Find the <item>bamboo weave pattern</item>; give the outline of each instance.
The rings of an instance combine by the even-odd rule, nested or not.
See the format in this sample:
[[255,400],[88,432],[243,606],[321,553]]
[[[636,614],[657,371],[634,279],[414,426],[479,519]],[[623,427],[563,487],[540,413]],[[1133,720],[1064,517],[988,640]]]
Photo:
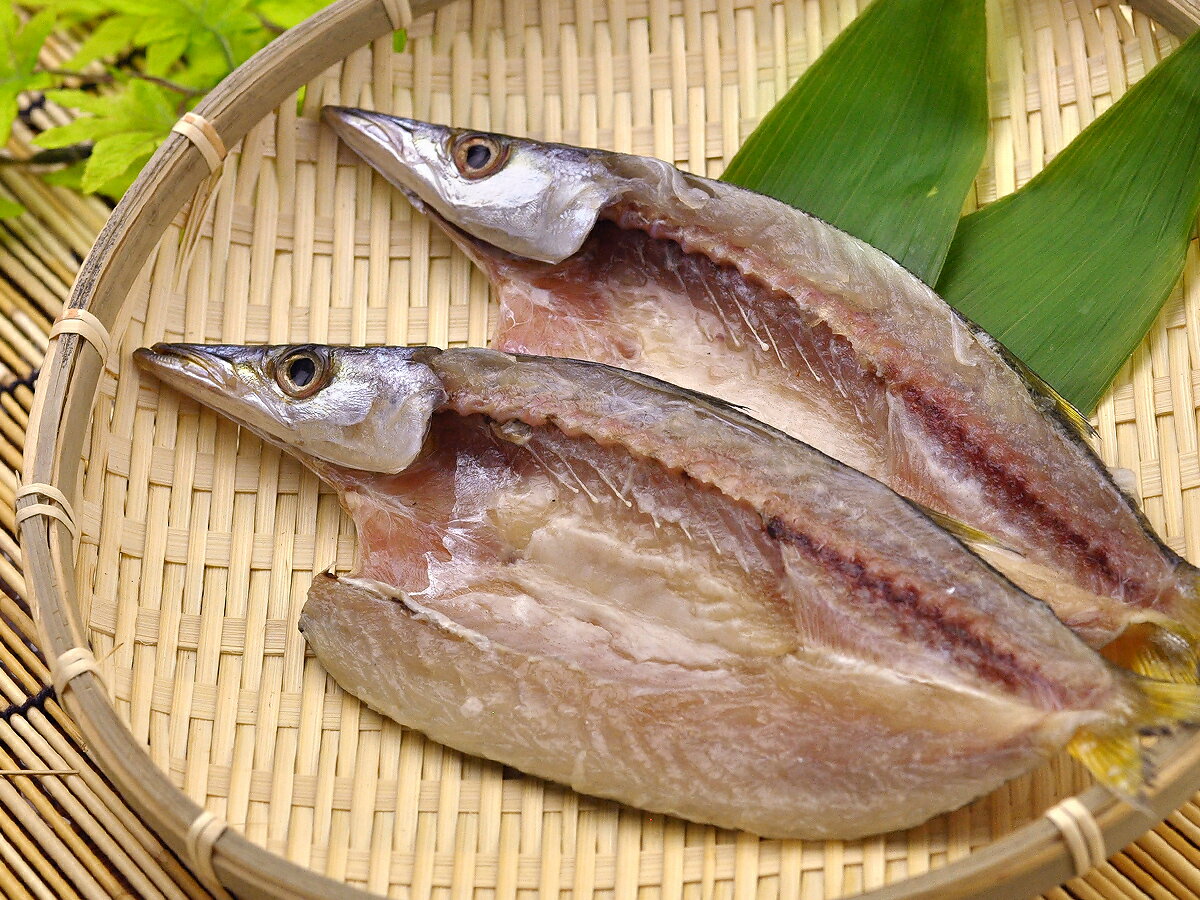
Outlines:
[[[1062,760],[968,808],[906,833],[857,842],[764,842],[593,801],[442,749],[375,716],[331,685],[305,651],[293,624],[314,571],[350,563],[354,538],[333,497],[295,464],[209,413],[118,371],[133,347],[164,337],[189,340],[483,343],[489,331],[485,280],[387,186],[355,163],[312,118],[322,102],[374,106],[426,118],[662,156],[715,175],[757,119],[857,10],[856,3],[586,3],[530,5],[482,2],[456,4],[414,26],[405,55],[381,40],[308,87],[301,111],[289,102],[231,151],[212,193],[169,229],[136,292],[95,415],[79,522],[83,533],[81,579],[94,646],[118,707],[136,736],[185,791],[256,841],[304,865],[377,891],[420,895],[529,889],[629,892],[647,886],[671,897],[685,891],[833,898],[888,883],[966,854],[1082,787],[1084,777]],[[1105,6],[1022,2],[990,4],[993,143],[974,201],[985,202],[1020,185],[1173,43],[1145,20]],[[1178,550],[1190,551],[1199,534],[1189,515],[1199,481],[1192,396],[1196,254],[1192,250],[1183,293],[1177,294],[1097,417],[1107,457],[1137,473],[1151,520]],[[1089,896],[1135,896],[1132,880],[1109,866],[1088,876]]]

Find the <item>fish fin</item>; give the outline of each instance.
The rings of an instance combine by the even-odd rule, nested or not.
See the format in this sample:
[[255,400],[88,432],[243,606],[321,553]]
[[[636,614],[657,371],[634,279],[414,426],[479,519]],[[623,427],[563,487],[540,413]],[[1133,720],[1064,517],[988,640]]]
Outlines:
[[1200,641],[1200,571],[1182,559],[1178,565],[1184,570],[1180,572],[1181,579],[1190,587],[1190,591],[1183,594],[1168,614],[1171,623],[1168,627],[1186,639],[1195,647]]
[[972,549],[983,548],[1004,550],[1013,553],[1021,554],[985,532],[959,520],[919,503],[911,502],[925,515],[941,528],[951,534]]
[[1110,731],[1094,732],[1088,729],[1081,729],[1068,743],[1067,748],[1069,753],[1086,767],[1097,781],[1117,793],[1126,797],[1137,798],[1142,791],[1148,778],[1140,741],[1134,729],[1127,728]]
[[1057,411],[1082,439],[1098,438],[1098,433],[1086,415],[1060,394],[1057,390],[1021,361],[1013,357],[1016,362],[1017,371],[1027,379],[1036,389],[1050,400]]
[[1200,683],[1197,656],[1188,637],[1170,626],[1154,622],[1134,622],[1120,635],[1101,650],[1102,655],[1115,664],[1145,677],[1159,681],[1192,685]]
[[1179,592],[1173,600],[1154,609],[1144,611],[1140,619],[1157,625],[1167,634],[1163,639],[1186,643],[1200,664],[1200,571],[1182,559],[1178,563],[1177,580],[1187,587]]
[[1138,678],[1135,685],[1143,698],[1134,725],[1143,730],[1159,729],[1185,723],[1192,724],[1200,722],[1200,685],[1157,681],[1146,678]]
[[1200,685],[1163,682],[1133,675],[1130,681],[1135,709],[1126,722],[1114,725],[1080,729],[1067,745],[1068,752],[1088,768],[1100,783],[1138,804],[1143,790],[1152,776],[1139,735],[1159,731],[1183,724],[1200,722]]
[[[1179,649],[1148,643],[1137,652],[1130,667],[1134,672],[1159,681],[1188,685],[1200,685],[1200,676],[1197,671],[1197,661],[1195,653],[1188,647]],[[1162,634],[1171,634],[1163,630]]]
[[1003,361],[1023,378],[1031,392],[1048,400],[1059,415],[1081,439],[1096,438],[1098,433],[1084,414],[1053,387],[1004,345],[975,325],[976,337],[1001,357]]
[[1139,500],[1140,494],[1137,474],[1131,469],[1124,467],[1108,467],[1109,474],[1115,484],[1137,504]]

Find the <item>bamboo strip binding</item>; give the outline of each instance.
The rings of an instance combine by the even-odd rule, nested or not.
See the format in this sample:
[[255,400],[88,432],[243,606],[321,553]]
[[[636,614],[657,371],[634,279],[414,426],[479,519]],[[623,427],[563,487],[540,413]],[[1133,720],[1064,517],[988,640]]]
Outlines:
[[65,334],[72,334],[80,336],[98,352],[102,361],[107,359],[111,348],[111,340],[107,328],[92,312],[84,308],[67,307],[55,321],[48,336],[53,339]]
[[202,116],[193,112],[187,112],[173,125],[171,131],[187,138],[200,152],[207,164],[211,173],[216,173],[220,168],[227,154],[227,149],[219,134],[212,124]]
[[228,827],[226,823],[210,811],[204,810],[198,815],[189,828],[185,840],[186,856],[203,885],[221,900],[232,900],[229,894],[224,888],[213,867],[213,849],[216,842]]
[[413,16],[408,0],[379,0],[391,24],[394,31],[406,29],[412,24]]
[[[418,224],[407,226],[404,203],[335,160],[319,130],[305,132],[286,94],[338,56],[350,53],[345,67],[312,85],[307,96],[330,102],[361,102],[371,77],[404,72],[392,85],[377,80],[369,89],[382,105],[411,103],[414,109],[394,109],[441,119],[491,114],[490,127],[520,131],[532,121],[581,143],[609,143],[641,152],[652,151],[703,168],[723,161],[703,150],[709,140],[725,152],[758,105],[766,108],[765,87],[756,78],[759,67],[792,56],[729,44],[723,57],[719,42],[723,27],[754,30],[755,16],[773,25],[762,32],[786,32],[792,6],[718,6],[716,13],[686,6],[682,17],[654,6],[647,18],[617,16],[611,24],[602,16],[564,28],[572,7],[545,7],[542,22],[531,24],[526,8],[506,8],[497,36],[483,20],[463,27],[464,6],[443,11],[434,25],[415,23],[411,56],[392,58],[386,36],[371,52],[348,53],[365,39],[386,35],[396,23],[380,1],[352,0],[326,13],[320,23],[294,33],[260,68],[250,67],[212,97],[199,112],[230,145],[223,178],[211,194],[212,210],[194,234],[198,252],[180,278],[192,294],[175,306],[163,279],[174,276],[170,259],[179,229],[162,225],[211,171],[209,161],[179,141],[159,155],[109,226],[124,238],[119,256],[104,239],[82,274],[77,299],[110,325],[125,308],[133,312],[133,330],[144,322],[136,305],[158,298],[151,321],[159,331],[139,335],[149,341],[166,331],[174,338],[259,340],[273,329],[277,338],[338,336],[357,341],[429,339],[439,343],[479,340],[478,314],[487,307],[477,279]],[[433,889],[507,891],[520,889],[637,892],[643,872],[660,865],[663,883],[715,891],[735,884],[738,895],[769,891],[771,884],[807,886],[810,873],[826,880],[819,890],[829,897],[882,884],[888,869],[900,860],[885,842],[826,846],[820,868],[813,869],[811,852],[724,835],[689,842],[689,832],[647,829],[636,813],[619,813],[537,785],[466,778],[449,753],[420,762],[418,769],[395,775],[393,791],[407,791],[411,804],[396,811],[397,827],[418,835],[408,880],[411,893],[426,897]],[[262,529],[236,527],[245,499],[295,476],[272,463],[237,468],[246,461],[231,451],[231,431],[210,432],[212,451],[234,466],[194,468],[178,490],[191,491],[193,477],[209,479],[196,490],[212,497],[213,528],[186,534],[181,557],[177,520],[168,519],[165,537],[153,526],[143,529],[144,539],[166,541],[156,553],[172,567],[188,564],[193,552],[229,586],[239,577],[231,563],[232,547],[250,547],[244,584],[265,571],[263,545],[274,546],[276,521],[311,503],[317,510],[295,536],[298,542],[314,531],[337,537],[337,524],[321,514],[319,500],[297,488],[279,505],[264,504]],[[1065,837],[1051,819],[1041,818],[986,848],[975,848],[968,839],[974,818],[937,822],[921,835],[904,836],[908,858],[931,862],[936,840],[971,852],[949,867],[877,890],[878,897],[947,896],[991,886],[1007,898],[1018,883],[1032,890],[1069,876],[1081,863],[1067,854]],[[259,692],[248,698],[239,681],[221,680],[230,651],[229,634],[272,640],[271,624],[239,608],[217,620],[185,610],[117,610],[108,586],[88,597],[97,652],[125,641],[111,668],[121,676],[148,652],[146,638],[172,616],[197,616],[199,638],[179,627],[163,654],[183,654],[213,668],[201,690],[208,696],[237,696],[237,717],[221,719],[227,706],[191,706],[201,732],[215,733],[258,703]],[[128,502],[142,504],[112,521],[151,524],[150,505],[168,495],[179,470],[173,456],[147,442],[121,459],[104,428],[92,427],[83,497],[101,499],[79,504],[86,537],[76,570],[54,571],[41,545],[31,545],[31,582],[40,599],[52,588],[72,602],[77,573],[88,585],[107,576],[96,555],[113,552],[113,561],[129,557],[129,538],[99,531],[96,506],[105,502],[104,478],[141,471],[147,481],[129,484]],[[294,869],[246,840],[233,827],[221,836],[220,858],[229,888],[240,895],[341,896],[342,887]],[[88,427],[66,396],[90,391],[92,383],[71,384],[55,369],[44,384],[48,399],[29,476],[70,486],[76,483],[71,463]],[[161,801],[174,790],[150,762],[100,742],[115,778],[130,798],[169,820],[169,837],[186,857],[196,819],[190,803]],[[135,433],[146,417],[127,381],[102,376],[94,426],[113,416]],[[361,764],[352,783],[313,773],[321,797],[364,794],[388,774],[364,762],[374,751],[371,743],[353,744],[354,731],[346,731],[344,745]],[[1200,766],[1200,758],[1194,750],[1172,757],[1150,802],[1162,812],[1176,804]],[[85,723],[123,724],[87,678],[76,682],[65,700]],[[1102,795],[1088,792],[1085,807],[1096,810],[1096,824],[1114,847],[1125,841],[1121,829],[1145,828]],[[600,46],[613,70],[580,71],[547,69],[545,59],[581,59]],[[138,697],[128,683],[109,688],[125,711],[166,695],[150,683]],[[129,300],[124,296],[155,241],[162,238],[152,282]],[[681,34],[686,42],[692,27],[698,36],[717,42],[676,64],[671,42]],[[346,811],[336,807],[324,817],[313,801],[314,828],[337,831]],[[254,126],[254,148],[275,142],[274,155],[262,161],[236,144]],[[1006,190],[1029,174],[1004,170],[999,163],[991,176],[993,189]],[[294,160],[308,186],[281,169],[255,180],[257,174],[283,156]],[[326,716],[345,728],[345,706],[315,706],[318,738]],[[494,76],[498,94],[472,107],[475,85]],[[594,93],[573,106],[563,86],[588,80]],[[722,123],[688,120],[687,110],[698,107],[710,113],[722,104]],[[494,845],[485,843],[499,823],[510,823],[522,816],[515,840],[502,827]],[[341,305],[308,303],[315,291],[334,289]],[[528,39],[528,56],[517,65],[505,45]],[[345,871],[359,850],[346,842],[337,851]],[[302,72],[286,85],[272,83],[271,72]],[[509,82],[523,78],[524,96],[508,97]],[[1046,791],[1060,788],[1058,772],[1038,784]],[[1028,99],[1022,91],[1006,98],[1023,112]],[[66,634],[50,631],[51,645],[60,653]],[[267,110],[280,103],[278,118],[257,124]],[[452,286],[467,304],[445,305]],[[148,567],[150,556],[137,544],[138,564]],[[387,297],[386,311],[362,297]],[[853,853],[862,861],[859,876],[847,861]],[[385,724],[378,730],[376,747],[390,735]],[[399,216],[400,228],[383,227],[390,217]],[[210,796],[197,779],[197,800]],[[325,564],[309,546],[312,566]],[[140,334],[119,334],[127,346]],[[1074,823],[1087,847],[1086,826]],[[494,872],[494,883],[485,881],[479,872]],[[216,549],[229,534],[229,551]],[[226,815],[233,821],[246,821],[239,812]],[[461,818],[464,826],[437,825]],[[253,778],[243,793],[257,790]],[[292,215],[286,236],[281,224]],[[238,778],[232,767],[222,778]]]
[[1071,855],[1076,875],[1081,876],[1105,863],[1107,855],[1102,831],[1089,810],[1075,797],[1069,797],[1047,810],[1045,815],[1060,831]]
[[73,680],[86,673],[90,672],[98,675],[98,663],[94,655],[89,649],[81,647],[74,647],[60,654],[51,664],[51,676],[56,692],[60,698],[65,694],[67,688]]
[[[76,546],[81,535],[73,509],[64,494],[56,487],[47,483],[35,482],[20,487],[15,493],[14,501],[27,497],[42,495],[52,500],[54,504],[38,503],[26,505],[17,509],[15,516],[15,524],[19,526],[22,522],[38,516],[44,516],[61,522],[69,531]],[[74,319],[69,321],[78,322],[90,330],[91,326],[81,320]],[[99,333],[92,336],[99,337]]]

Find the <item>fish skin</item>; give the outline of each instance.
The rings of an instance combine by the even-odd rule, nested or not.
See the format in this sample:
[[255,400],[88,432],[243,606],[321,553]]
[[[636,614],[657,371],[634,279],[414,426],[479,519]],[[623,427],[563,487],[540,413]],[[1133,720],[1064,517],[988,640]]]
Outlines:
[[[918,715],[936,704],[966,728],[941,733],[934,727],[917,738],[867,718],[848,720],[837,714],[847,699],[867,694],[860,678],[849,692],[827,668],[801,707],[767,674],[646,671],[641,680],[577,676],[569,663],[549,655],[529,656],[493,641],[481,646],[412,614],[408,605],[348,579],[319,575],[310,590],[299,626],[331,675],[346,691],[441,743],[568,785],[579,792],[616,800],[638,808],[772,837],[847,839],[907,827],[967,801],[1024,772],[1039,756],[1030,753],[1023,726],[1006,707],[969,701],[962,694],[944,697],[919,682],[874,684],[897,706]],[[870,754],[855,751],[856,762],[828,758],[828,741],[847,747],[872,747]],[[944,764],[948,754],[961,754],[980,767],[975,773]],[[360,663],[385,651],[396,664],[372,669]],[[911,790],[914,782],[940,781],[936,794]],[[662,722],[671,722],[681,732],[662,741]],[[595,743],[598,716],[605,716],[603,747]],[[447,681],[443,670],[452,668],[461,677]],[[521,679],[496,677],[511,670]]]
[[487,136],[506,149],[509,165],[556,171],[563,182],[594,178],[594,191],[576,202],[592,206],[572,212],[574,252],[570,256],[526,255],[538,222],[514,220],[511,239],[486,224],[501,215],[495,197],[471,193],[488,178],[465,181],[438,148],[479,133],[427,125],[418,167],[410,147],[372,152],[377,134],[391,134],[397,118],[327,107],[326,118],[341,137],[437,221],[488,275],[499,294],[500,317],[492,345],[502,350],[586,358],[640,371],[741,404],[767,422],[884,482],[909,498],[990,536],[994,543],[972,546],[1013,580],[1044,600],[1093,647],[1105,647],[1134,623],[1150,623],[1186,637],[1173,654],[1142,643],[1132,657],[1152,650],[1154,672],[1169,664],[1174,678],[1195,680],[1194,646],[1200,627],[1197,570],[1162,543],[1130,497],[1120,489],[1068,419],[1061,401],[1014,369],[1002,347],[885,254],[813,217],[762,195],[681,172],[660,160],[589,150],[576,162],[555,145],[498,135]]
[[[583,361],[512,356],[484,349],[159,346],[134,352],[137,364],[292,453],[337,490],[358,531],[358,557],[351,575],[317,577],[299,623],[306,639],[338,683],[374,708],[447,744],[595,794],[656,811],[777,837],[846,838],[914,825],[990,790],[1070,743],[1125,748],[1124,770],[1091,760],[1101,778],[1136,793],[1143,768],[1135,733],[1200,713],[1200,688],[1150,682],[1109,664],[1056,619],[890,489],[719,401],[631,372]],[[367,470],[355,441],[369,412],[425,410],[390,419],[392,450],[380,434]],[[291,360],[312,362],[299,398],[285,382]]]

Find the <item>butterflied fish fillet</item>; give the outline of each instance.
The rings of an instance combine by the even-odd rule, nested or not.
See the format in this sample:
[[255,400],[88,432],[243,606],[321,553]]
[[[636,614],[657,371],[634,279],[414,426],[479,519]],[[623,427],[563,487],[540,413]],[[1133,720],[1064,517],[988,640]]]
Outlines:
[[341,685],[375,708],[451,746],[633,806],[774,836],[845,838],[912,825],[984,793],[1067,745],[1107,783],[1129,794],[1138,791],[1142,769],[1137,730],[1195,716],[1200,687],[1149,681],[1108,663],[1055,618],[892,490],[721,403],[635,373],[579,361],[510,356],[484,349],[159,346],[136,352],[141,366],[290,451],[337,489],[358,530],[359,556],[352,575],[317,577],[299,624],[320,660]]
[[1113,658],[1155,677],[1195,681],[1194,643],[1200,632],[1197,571],[1163,544],[1076,431],[1087,423],[992,340],[886,255],[831,226],[762,195],[681,172],[659,160],[459,130],[357,110],[327,106],[326,117],[346,143],[434,217],[485,271],[497,289],[502,310],[493,345],[503,350],[584,358],[629,368],[722,397],[939,513],[986,558],[1029,591],[1050,603],[1062,619],[1094,647],[1110,644]]

